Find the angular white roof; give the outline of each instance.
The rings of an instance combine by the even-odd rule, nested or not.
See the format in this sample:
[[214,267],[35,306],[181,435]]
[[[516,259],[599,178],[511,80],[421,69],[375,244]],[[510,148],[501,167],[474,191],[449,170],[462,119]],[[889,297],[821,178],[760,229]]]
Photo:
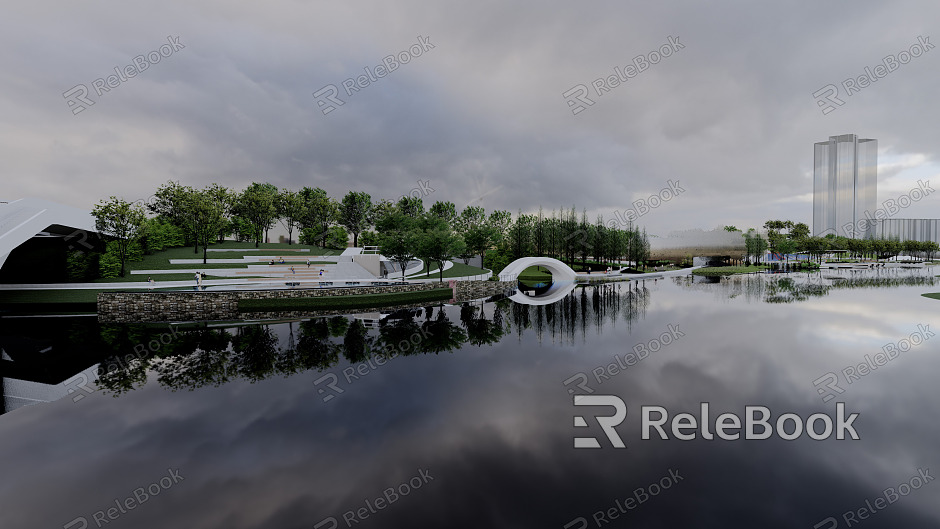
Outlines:
[[[25,198],[7,203],[0,203],[0,267],[13,250],[27,241],[43,232],[51,234],[68,236],[76,232],[85,231],[89,233],[96,233],[95,220],[89,211],[41,199],[31,198]],[[84,240],[79,234],[75,241]]]

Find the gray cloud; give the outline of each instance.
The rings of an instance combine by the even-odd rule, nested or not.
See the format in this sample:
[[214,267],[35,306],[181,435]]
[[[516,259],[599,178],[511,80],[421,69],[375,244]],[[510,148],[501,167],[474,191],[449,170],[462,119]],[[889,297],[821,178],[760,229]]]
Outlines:
[[[110,193],[139,199],[170,178],[198,186],[216,182],[238,188],[258,179],[289,187],[320,185],[337,197],[352,187],[391,199],[409,191],[418,179],[431,180],[436,193],[428,199],[481,203],[487,208],[531,211],[573,205],[609,215],[678,178],[689,192],[643,219],[651,233],[728,224],[755,226],[772,216],[810,222],[811,206],[797,198],[811,191],[812,143],[846,132],[879,139],[883,156],[923,155],[917,166],[883,173],[899,179],[889,189],[936,174],[934,122],[940,117],[928,98],[939,86],[934,49],[845,100],[845,104],[824,116],[811,95],[819,88],[856,76],[932,32],[927,23],[940,8],[930,3],[912,1],[886,5],[879,3],[757,5],[750,3],[643,5],[597,2],[588,7],[567,3],[417,3],[337,5],[312,2],[274,2],[240,7],[201,1],[182,7],[123,5],[16,7],[0,24],[8,42],[0,57],[7,81],[0,91],[0,170],[5,175],[4,199],[38,195],[86,209]],[[61,94],[81,82],[87,85],[164,43],[167,35],[178,35],[186,47],[95,99],[95,105],[73,116]],[[561,94],[577,84],[587,85],[666,43],[673,35],[686,47],[601,97],[579,115],[573,115]],[[340,84],[416,43],[421,34],[436,47],[352,95],[332,113],[323,116],[311,94],[327,84]],[[931,195],[905,215],[928,216],[940,199]]]

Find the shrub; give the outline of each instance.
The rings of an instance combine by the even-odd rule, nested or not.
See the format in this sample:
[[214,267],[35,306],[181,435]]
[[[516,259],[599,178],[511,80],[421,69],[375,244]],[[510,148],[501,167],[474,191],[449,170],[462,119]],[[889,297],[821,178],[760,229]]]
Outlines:
[[88,252],[72,251],[67,254],[67,276],[69,281],[81,282],[92,281],[98,277],[99,271],[99,259],[102,254],[95,252]]

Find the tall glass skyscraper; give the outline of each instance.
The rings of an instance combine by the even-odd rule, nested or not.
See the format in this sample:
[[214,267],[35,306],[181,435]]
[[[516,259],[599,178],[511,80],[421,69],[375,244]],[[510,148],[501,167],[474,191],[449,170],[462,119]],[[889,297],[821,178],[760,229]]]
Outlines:
[[877,198],[877,139],[859,139],[854,133],[830,137],[828,141],[815,143],[814,162],[814,186],[813,235],[824,236],[830,233],[846,237],[863,238],[870,235],[869,223],[864,221],[875,213]]

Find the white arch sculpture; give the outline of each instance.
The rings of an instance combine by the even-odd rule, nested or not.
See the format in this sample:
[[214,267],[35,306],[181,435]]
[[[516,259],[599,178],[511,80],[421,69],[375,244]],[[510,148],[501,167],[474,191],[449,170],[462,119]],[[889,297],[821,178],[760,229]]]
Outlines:
[[553,278],[553,282],[566,281],[574,281],[576,278],[576,272],[567,265],[556,259],[545,257],[525,257],[516,260],[509,264],[499,274],[500,281],[514,281],[518,279],[518,275],[526,269],[533,266],[541,266],[547,268],[551,273]]
[[499,280],[504,281],[516,281],[520,273],[531,266],[541,266],[547,268],[552,273],[552,286],[544,293],[535,297],[529,296],[518,291],[509,298],[516,302],[531,305],[545,305],[553,303],[563,298],[575,288],[576,272],[561,261],[546,257],[524,257],[512,262],[499,273]]

